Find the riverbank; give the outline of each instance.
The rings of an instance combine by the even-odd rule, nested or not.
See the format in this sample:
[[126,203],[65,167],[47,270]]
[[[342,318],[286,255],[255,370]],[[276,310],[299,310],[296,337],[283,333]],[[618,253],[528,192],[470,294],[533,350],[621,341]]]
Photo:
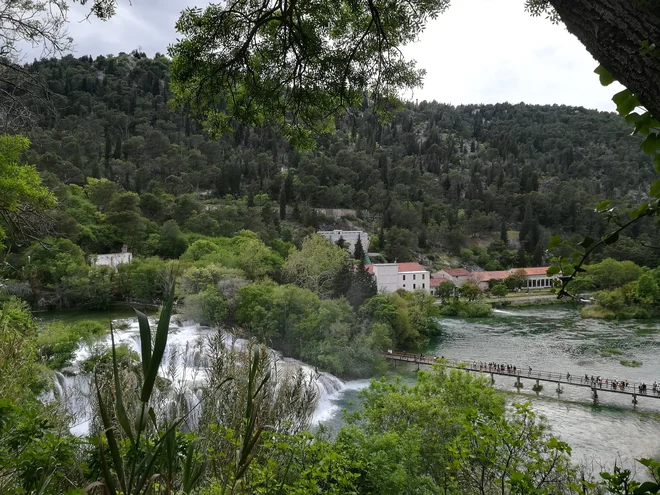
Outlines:
[[483,302],[487,303],[495,308],[510,307],[523,307],[543,305],[566,304],[573,304],[563,299],[557,299],[557,294],[547,291],[538,291],[540,292],[528,293],[511,293],[503,297],[490,297],[484,298]]

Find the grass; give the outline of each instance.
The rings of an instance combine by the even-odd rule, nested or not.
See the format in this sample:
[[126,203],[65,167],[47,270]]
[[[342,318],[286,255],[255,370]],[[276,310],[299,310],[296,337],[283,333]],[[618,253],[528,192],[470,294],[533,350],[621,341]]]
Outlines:
[[586,318],[605,319],[614,318],[615,314],[611,311],[601,307],[597,305],[589,305],[591,306],[586,306],[581,309],[580,314],[582,318]]
[[615,355],[619,355],[623,352],[617,348],[613,348],[609,347],[611,348],[605,348],[600,351],[601,357],[611,357]]
[[638,367],[642,366],[643,363],[635,360],[630,361],[626,360],[620,360],[620,364],[624,366],[631,367]]
[[539,392],[543,390],[543,385],[539,384],[535,384],[534,386],[533,384],[532,390],[535,392]]

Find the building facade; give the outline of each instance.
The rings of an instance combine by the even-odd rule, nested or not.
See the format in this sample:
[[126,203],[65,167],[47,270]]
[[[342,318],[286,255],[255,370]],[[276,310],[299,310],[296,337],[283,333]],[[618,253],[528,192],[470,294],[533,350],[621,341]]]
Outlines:
[[366,269],[375,276],[377,285],[379,292],[391,293],[401,289],[411,292],[417,290],[423,290],[430,293],[431,287],[431,282],[430,272],[417,263],[383,263],[381,264],[369,264],[365,265]]
[[352,231],[334,230],[332,231],[318,231],[317,233],[327,238],[330,242],[335,243],[341,238],[345,240],[345,245],[351,255],[354,253],[355,246],[359,238],[360,239],[364,252],[367,253],[369,248],[369,238],[368,233],[361,231]]
[[530,267],[528,268],[516,268],[507,270],[495,271],[482,271],[470,272],[464,269],[444,269],[434,273],[433,282],[433,286],[437,287],[442,281],[447,280],[453,282],[456,287],[460,287],[468,281],[474,282],[483,290],[488,290],[492,284],[503,281],[513,275],[520,275],[523,281],[522,290],[543,289],[553,287],[553,280],[559,279],[559,275],[548,277],[546,273],[549,267]]
[[115,253],[95,255],[92,258],[92,264],[98,266],[109,266],[116,270],[119,265],[127,263],[130,263],[133,258],[132,253],[127,251],[125,246],[120,253]]
[[[439,271],[433,274],[433,279],[440,279],[444,281],[449,281],[453,283],[456,287],[460,287],[471,278],[471,272],[463,268],[447,268]],[[442,282],[437,282],[436,285],[437,287]]]

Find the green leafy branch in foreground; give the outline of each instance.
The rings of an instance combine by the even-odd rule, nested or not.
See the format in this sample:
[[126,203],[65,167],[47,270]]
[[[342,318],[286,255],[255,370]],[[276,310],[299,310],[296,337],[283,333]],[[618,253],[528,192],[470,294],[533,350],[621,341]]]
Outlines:
[[[617,242],[622,232],[645,217],[660,216],[660,179],[656,179],[651,185],[648,193],[649,199],[630,212],[629,219],[622,221],[609,200],[597,204],[596,211],[604,215],[609,223],[614,223],[617,227],[599,240],[594,239],[588,236],[576,244],[566,241],[559,235],[555,235],[549,242],[548,249],[552,250],[561,246],[571,251],[570,256],[555,258],[555,265],[548,269],[547,275],[551,276],[562,273],[559,285],[558,298],[568,297],[577,298],[567,290],[570,283],[581,273],[586,271],[583,266],[588,260],[591,254],[599,247]],[[641,106],[637,97],[627,88],[613,96],[612,100],[617,106],[617,112],[624,117],[627,123],[634,126],[633,135],[640,134],[646,137],[641,145],[643,152],[654,156],[653,160],[656,173],[660,172],[660,122]],[[611,73],[602,65],[593,71],[599,75],[600,81],[603,86],[611,85],[615,80]],[[642,46],[641,50],[647,52],[651,49],[646,41]]]
[[416,68],[415,61],[406,59],[399,48],[416,40],[428,22],[446,9],[449,0],[414,0],[403,2],[324,0],[292,1],[266,0],[258,4],[244,0],[235,0],[202,8],[185,9],[176,25],[182,38],[168,50],[172,56],[171,87],[177,103],[184,105],[203,122],[212,134],[228,133],[236,123],[253,126],[272,125],[293,144],[302,148],[314,146],[313,134],[333,132],[334,116],[346,108],[359,107],[366,93],[372,98],[378,111],[385,115],[398,101],[398,93],[421,85],[424,70]]

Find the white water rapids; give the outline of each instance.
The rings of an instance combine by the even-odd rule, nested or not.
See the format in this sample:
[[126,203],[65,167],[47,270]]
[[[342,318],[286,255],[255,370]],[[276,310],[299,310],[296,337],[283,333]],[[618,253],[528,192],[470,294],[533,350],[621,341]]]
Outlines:
[[[184,408],[189,411],[197,404],[206,381],[209,362],[201,342],[216,330],[186,320],[176,325],[177,318],[173,316],[161,369],[177,379],[173,389],[180,391],[172,400],[185,400]],[[110,349],[111,339],[109,334],[92,344],[81,343],[75,354],[72,365],[61,372],[55,372],[54,391],[50,399],[57,398],[75,419],[71,432],[79,437],[88,433],[92,416],[92,410],[89,398],[91,377],[81,369],[82,364],[96,351]],[[318,400],[313,419],[314,425],[326,421],[334,415],[339,407],[336,403],[346,389],[363,388],[368,382],[363,380],[345,383],[334,375],[316,370],[312,367],[295,359],[285,358],[275,351],[270,350],[279,368],[294,370],[300,367],[318,388]],[[115,342],[116,346],[123,345],[140,355],[140,337],[137,318],[113,321]],[[228,345],[232,345],[241,348],[248,344],[246,340],[226,335],[224,341]],[[150,318],[150,324],[154,327],[154,321]]]

